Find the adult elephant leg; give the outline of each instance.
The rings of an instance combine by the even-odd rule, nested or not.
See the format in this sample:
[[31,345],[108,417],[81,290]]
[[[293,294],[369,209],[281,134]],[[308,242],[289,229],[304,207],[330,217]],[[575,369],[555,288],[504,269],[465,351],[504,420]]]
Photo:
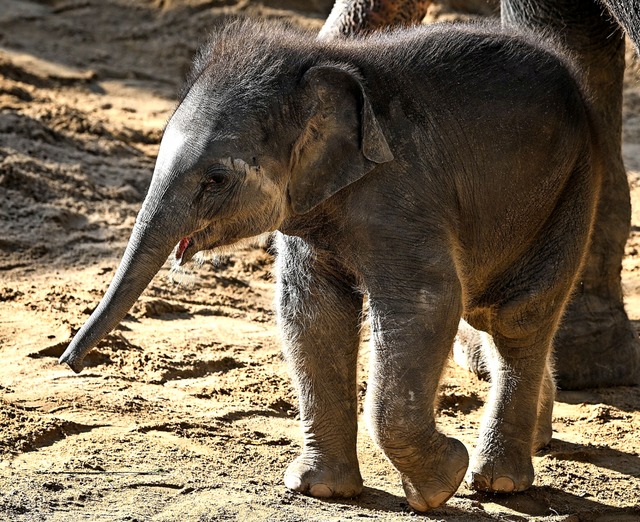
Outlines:
[[302,453],[288,468],[285,474],[285,484],[288,488],[318,497],[351,497],[361,493],[362,483],[356,452],[357,418],[356,368],[359,341],[360,316],[362,311],[362,297],[355,289],[355,282],[347,278],[333,266],[331,260],[324,260],[301,239],[277,234],[277,247],[278,295],[277,299],[278,319],[283,336],[285,356],[289,365],[291,375],[298,392],[301,423],[304,435],[304,445]]
[[604,2],[610,11],[625,30],[635,45],[636,50],[640,55],[640,11],[637,4],[634,0],[618,1],[620,0],[604,0]]
[[346,37],[369,32],[381,28],[398,25],[409,25],[419,23],[424,19],[428,8],[433,0],[336,0],[333,8],[319,35],[320,38]]
[[584,71],[592,95],[596,121],[602,137],[602,151],[606,172],[591,245],[584,271],[574,297],[568,307],[554,343],[556,355],[556,374],[559,387],[567,389],[602,386],[635,384],[640,382],[640,346],[637,335],[629,321],[623,306],[620,275],[622,259],[630,225],[630,197],[626,175],[621,156],[621,119],[622,87],[624,68],[624,42],[621,30],[613,18],[604,15],[602,6],[593,0],[539,0],[535,2],[524,2],[520,0],[503,0],[501,5],[503,22],[521,26],[551,30],[573,53]]

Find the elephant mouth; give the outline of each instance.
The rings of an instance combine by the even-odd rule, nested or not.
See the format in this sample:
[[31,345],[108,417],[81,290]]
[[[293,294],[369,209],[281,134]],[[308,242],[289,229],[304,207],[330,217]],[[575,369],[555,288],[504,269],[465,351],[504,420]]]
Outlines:
[[193,250],[194,242],[193,238],[189,237],[183,237],[178,244],[175,251],[175,258],[179,265],[180,266],[184,265],[196,252],[194,251],[189,253],[189,255],[185,255],[188,250]]
[[199,252],[214,249],[219,246],[220,242],[216,242],[209,246],[203,249],[203,241],[198,238],[196,233],[196,237],[184,237],[181,239],[176,247],[174,256],[178,266],[183,266],[188,262]]
[[212,237],[212,234],[204,230],[201,230],[193,233],[193,235],[183,237],[178,243],[174,251],[175,262],[174,266],[182,267],[200,252],[208,253],[213,256],[223,254],[228,254],[234,251],[246,242],[256,241],[259,236],[254,236],[242,238],[231,238],[227,236],[219,237]]

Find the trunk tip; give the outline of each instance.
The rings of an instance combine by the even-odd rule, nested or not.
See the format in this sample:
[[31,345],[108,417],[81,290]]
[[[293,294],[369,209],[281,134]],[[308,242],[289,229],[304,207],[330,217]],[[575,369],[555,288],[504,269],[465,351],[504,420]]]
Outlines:
[[59,359],[59,364],[66,364],[77,374],[81,372],[84,367],[83,362],[83,357],[74,356],[74,353],[71,352],[69,348],[62,354],[62,355]]

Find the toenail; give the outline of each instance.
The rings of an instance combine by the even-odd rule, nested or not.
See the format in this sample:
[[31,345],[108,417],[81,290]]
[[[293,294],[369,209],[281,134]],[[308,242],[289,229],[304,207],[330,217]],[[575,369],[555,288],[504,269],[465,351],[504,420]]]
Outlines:
[[424,512],[430,509],[430,508],[429,504],[425,503],[421,497],[417,502],[416,499],[407,498],[407,500],[411,508],[416,511],[420,512]]
[[502,492],[509,493],[514,491],[515,485],[513,480],[507,477],[500,477],[494,481],[492,485],[492,489],[497,492]]
[[471,477],[471,483],[475,489],[484,490],[490,490],[489,480],[484,476],[479,474],[473,474]]
[[432,496],[428,501],[429,508],[435,508],[441,505],[445,502],[451,497],[453,493],[449,491],[442,491]]
[[320,484],[315,484],[310,488],[309,492],[312,496],[316,497],[327,498],[332,496],[333,492],[327,485],[319,483]]

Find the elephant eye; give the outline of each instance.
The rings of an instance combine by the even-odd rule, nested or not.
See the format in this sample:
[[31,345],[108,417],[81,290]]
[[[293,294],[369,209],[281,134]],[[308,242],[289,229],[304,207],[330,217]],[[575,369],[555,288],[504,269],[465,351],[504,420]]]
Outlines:
[[206,185],[213,187],[220,187],[224,186],[227,182],[229,178],[229,172],[224,166],[220,165],[214,165],[207,170],[205,180]]

